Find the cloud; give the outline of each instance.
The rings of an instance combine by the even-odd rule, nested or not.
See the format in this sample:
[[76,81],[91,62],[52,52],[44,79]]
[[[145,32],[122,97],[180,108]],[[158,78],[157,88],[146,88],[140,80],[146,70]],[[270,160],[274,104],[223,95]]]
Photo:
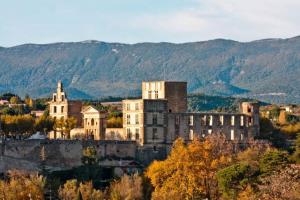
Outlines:
[[298,10],[300,7],[300,1],[296,0],[253,0],[249,1],[243,0],[195,0],[196,4],[193,4],[193,7],[181,9],[176,11],[154,15],[150,14],[146,14],[133,21],[131,25],[146,30],[155,34],[160,35],[168,40],[168,37],[179,41],[200,40],[218,38],[228,38],[246,41],[262,38],[275,37],[289,37],[294,36],[300,33],[300,28],[299,24],[300,14]]

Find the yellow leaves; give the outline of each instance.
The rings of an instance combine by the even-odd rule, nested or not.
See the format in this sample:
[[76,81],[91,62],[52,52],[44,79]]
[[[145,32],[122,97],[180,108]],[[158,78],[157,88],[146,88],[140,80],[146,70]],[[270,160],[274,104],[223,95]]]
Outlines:
[[171,199],[192,199],[196,197],[207,197],[210,193],[211,187],[206,183],[215,181],[215,174],[220,167],[230,163],[231,157],[230,151],[221,152],[215,146],[223,143],[220,141],[214,144],[211,140],[207,140],[203,141],[196,139],[187,145],[183,142],[182,138],[175,141],[171,152],[167,159],[163,161],[155,161],[149,166],[145,174],[150,180],[155,189],[153,195],[154,199]]
[[44,199],[44,190],[45,180],[43,177],[36,174],[26,174],[22,172],[16,171],[10,171],[9,174],[9,180],[5,181],[0,181],[0,199],[11,200],[27,200],[31,199],[40,200]]

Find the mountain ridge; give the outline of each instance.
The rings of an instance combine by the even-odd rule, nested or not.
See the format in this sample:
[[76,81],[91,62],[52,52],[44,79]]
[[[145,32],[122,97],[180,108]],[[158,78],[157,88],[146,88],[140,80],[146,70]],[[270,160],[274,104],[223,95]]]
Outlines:
[[[71,91],[70,98],[98,98],[108,96],[127,96],[140,95],[140,84],[142,80],[171,80],[188,81],[188,93],[205,93],[211,95],[236,96],[243,97],[254,97],[267,102],[286,103],[300,103],[300,79],[300,35],[292,38],[282,39],[266,39],[247,42],[241,42],[225,39],[218,39],[205,41],[182,43],[171,43],[167,42],[126,44],[120,43],[110,43],[92,40],[77,42],[61,42],[46,44],[26,44],[10,47],[0,48],[0,93],[9,91],[18,93],[23,96],[28,93],[34,97],[42,97],[49,96],[55,89],[57,80],[62,80],[67,90]],[[279,98],[277,94],[283,94]]]

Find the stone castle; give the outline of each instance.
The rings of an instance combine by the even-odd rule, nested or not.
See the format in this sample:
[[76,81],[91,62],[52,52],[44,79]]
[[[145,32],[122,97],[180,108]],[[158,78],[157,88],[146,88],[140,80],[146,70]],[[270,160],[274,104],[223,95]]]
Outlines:
[[[82,150],[88,146],[92,146],[97,150],[97,154],[101,159],[100,165],[112,167],[115,169],[126,171],[139,167],[146,166],[154,160],[165,159],[169,152],[172,144],[178,137],[183,138],[187,143],[197,137],[205,137],[211,134],[217,134],[221,133],[226,135],[227,139],[242,143],[248,138],[259,134],[259,104],[251,102],[245,102],[241,103],[239,113],[200,112],[192,113],[187,112],[187,82],[160,81],[142,82],[142,99],[122,100],[123,120],[123,128],[112,129],[106,128],[107,113],[103,112],[92,106],[83,107],[80,101],[69,101],[63,89],[63,85],[59,81],[56,93],[54,93],[50,102],[50,114],[53,118],[57,119],[73,117],[77,119],[77,127],[71,131],[70,138],[58,132],[53,132],[49,134],[50,140],[22,140],[0,141],[0,173],[12,169],[39,170],[39,166],[41,162],[40,154],[43,149],[46,155],[45,165],[50,170],[57,170],[66,169],[81,165]],[[81,136],[82,140],[78,140],[78,136]]]
[[[77,101],[68,101],[61,82],[58,83],[57,92],[53,94],[53,98],[50,104],[50,116],[56,119],[61,118],[74,117],[77,119],[78,125],[82,129],[77,129],[76,136],[80,135],[86,138],[97,140],[123,140],[134,141],[140,146],[150,146],[154,148],[165,145],[171,145],[179,136],[186,141],[193,140],[194,137],[204,137],[211,134],[222,133],[230,140],[243,140],[249,137],[253,137],[259,134],[259,107],[258,103],[250,102],[244,102],[240,104],[239,113],[196,112],[192,113],[187,112],[187,82],[163,81],[152,81],[148,82],[142,82],[142,99],[122,100],[123,120],[123,128],[112,131],[106,128],[107,113],[98,110],[95,106],[88,106],[82,109],[82,103]],[[51,139],[60,138],[58,135],[54,136],[52,134]],[[71,137],[76,135],[72,133]]]

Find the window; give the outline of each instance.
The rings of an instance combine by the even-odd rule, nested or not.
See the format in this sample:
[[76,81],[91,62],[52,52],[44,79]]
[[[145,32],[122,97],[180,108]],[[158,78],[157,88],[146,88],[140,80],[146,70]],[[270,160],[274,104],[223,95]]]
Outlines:
[[211,114],[209,117],[209,126],[212,126],[213,124],[213,116]]
[[193,129],[190,129],[189,134],[189,139],[192,140],[194,139],[194,134]]
[[53,112],[56,113],[57,113],[57,107],[55,105],[53,108]]
[[190,116],[189,117],[189,122],[188,122],[190,126],[193,126],[193,115],[192,115]]
[[136,128],[135,131],[135,139],[138,140],[139,140],[139,128]]
[[231,130],[231,135],[230,139],[233,140],[234,140],[234,136],[235,138],[234,134],[234,130]]
[[157,128],[153,128],[153,140],[154,140],[158,139],[157,130]]
[[135,124],[139,124],[139,115],[137,114],[135,114]]
[[127,111],[130,111],[130,103],[128,103],[127,106]]
[[251,113],[251,107],[248,107],[248,113]]
[[208,135],[209,133],[211,136],[212,132],[212,129],[209,129],[208,131]]
[[235,116],[231,116],[231,126],[234,126],[235,124]]
[[62,106],[61,109],[61,113],[65,112],[64,111],[64,106]]
[[148,91],[148,99],[151,99],[151,91]]
[[239,139],[244,140],[244,134],[242,132],[240,136],[241,138]]
[[56,95],[53,96],[53,101],[56,102]]
[[220,125],[223,126],[224,124],[224,116],[222,114],[220,117]]
[[206,126],[206,115],[202,117],[201,120],[201,124],[202,126]]
[[158,91],[155,91],[155,99],[158,99]]
[[145,83],[146,90],[149,90],[149,83],[147,83],[149,82]]
[[179,125],[180,121],[180,116],[176,115],[175,118],[175,125]]
[[91,125],[94,126],[94,119],[91,119]]
[[132,137],[131,132],[131,131],[128,127],[127,132],[127,139],[130,140],[131,140]]
[[64,95],[62,95],[62,101],[64,101]]
[[205,137],[206,136],[206,132],[207,131],[203,130],[201,132],[202,137]]
[[240,126],[244,126],[244,116],[241,116],[240,119]]
[[153,124],[156,125],[157,123],[157,114],[153,114],[153,118],[152,121],[153,119]]
[[139,110],[139,103],[135,103],[135,110]]
[[128,126],[130,123],[130,114],[127,114],[126,118],[127,116],[127,119],[126,119]]

